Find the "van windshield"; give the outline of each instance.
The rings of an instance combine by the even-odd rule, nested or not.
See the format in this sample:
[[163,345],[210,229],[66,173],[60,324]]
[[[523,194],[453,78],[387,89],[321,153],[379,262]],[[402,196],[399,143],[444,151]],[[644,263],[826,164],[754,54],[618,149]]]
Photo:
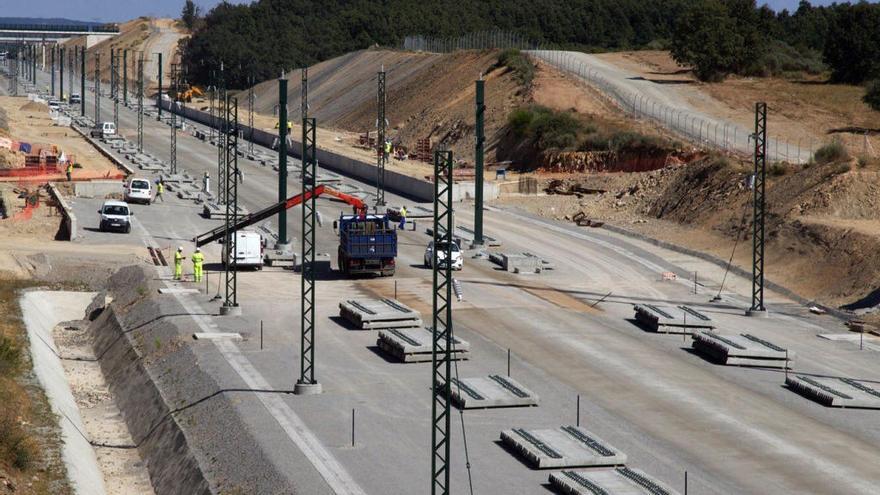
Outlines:
[[145,180],[135,180],[131,182],[131,188],[134,189],[149,189],[149,182]]
[[104,205],[103,213],[107,215],[118,215],[123,216],[128,215],[128,209],[126,206],[116,205]]

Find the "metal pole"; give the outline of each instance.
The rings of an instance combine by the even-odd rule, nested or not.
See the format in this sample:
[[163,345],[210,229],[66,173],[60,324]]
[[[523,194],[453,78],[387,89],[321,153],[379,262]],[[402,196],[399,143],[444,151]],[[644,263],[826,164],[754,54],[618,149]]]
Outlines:
[[316,182],[316,122],[314,118],[304,118],[302,122],[302,191],[304,195],[308,194],[308,199],[304,199],[302,205],[302,251],[301,274],[301,374],[294,390],[298,394],[320,394],[321,388],[315,378],[315,270],[315,226],[316,214],[314,190]]
[[[432,472],[431,495],[450,493],[450,440],[451,361],[456,357],[451,355],[453,338],[452,303],[452,275],[450,262],[441,268],[439,264],[433,263],[433,306],[432,331],[433,335],[432,358],[433,377],[432,382],[432,453],[431,466]],[[451,151],[436,150],[434,154],[434,214],[433,229],[435,246],[445,246],[447,259],[451,259],[453,223],[452,186],[453,155]]]
[[483,213],[484,179],[484,146],[485,142],[484,125],[485,104],[484,99],[485,82],[481,76],[476,82],[475,95],[475,124],[475,195],[474,218],[474,245],[483,245]]
[[138,80],[137,91],[137,132],[138,152],[143,152],[143,133],[144,95],[144,53],[140,51],[137,62],[137,76]]
[[85,93],[86,81],[86,60],[87,52],[84,46],[81,53],[80,62],[80,89],[81,97],[80,112],[82,117],[85,117],[85,103],[86,97]]
[[[172,175],[177,173],[177,116],[174,108],[170,106],[170,121],[171,125],[170,150],[170,167]],[[171,94],[176,95],[170,100],[173,107],[175,103],[178,92],[179,94],[180,80],[179,69],[177,64],[171,63],[171,82],[173,89]]]
[[387,123],[385,115],[386,105],[386,74],[383,66],[377,75],[377,136],[376,140],[377,160],[376,206],[385,206],[385,166],[388,158],[385,145],[386,137],[386,125]]
[[[225,161],[224,141],[226,138],[225,125],[226,123],[222,117],[219,123],[219,128],[217,134],[218,158],[218,200],[219,204],[227,204],[227,200],[226,193],[227,189],[222,185],[226,183],[226,175],[228,171]],[[216,99],[218,108],[217,112],[219,116],[221,110],[219,107],[224,100],[226,95],[225,85],[223,73],[225,64],[221,61],[217,87],[220,95]]]
[[51,61],[51,90],[50,94],[55,97],[55,57],[56,47],[57,46],[53,45],[51,51],[50,59]]
[[253,137],[254,133],[254,108],[256,96],[254,91],[255,79],[254,75],[252,73],[249,78],[248,99],[248,125],[249,129],[248,142],[248,151],[250,155],[249,158],[253,158],[253,149],[254,141]]
[[223,140],[224,145],[220,148],[223,154],[226,169],[225,180],[226,213],[225,244],[226,251],[225,268],[225,298],[220,314],[240,314],[241,309],[237,302],[237,258],[236,254],[237,235],[231,228],[237,217],[237,131],[237,100],[226,95],[224,104],[225,113],[222,119],[222,125],[221,132],[227,134]]
[[[281,78],[278,80],[279,88],[279,117],[278,124],[279,134],[278,161],[279,165],[278,178],[278,202],[283,201],[287,199],[287,160],[288,152],[287,148],[288,130],[287,99],[288,81],[282,72]],[[282,208],[278,215],[278,244],[275,249],[289,248],[290,244],[287,234],[287,220],[286,209]]]
[[158,91],[156,100],[158,108],[158,115],[157,120],[162,121],[162,107],[161,102],[162,102],[163,68],[163,55],[160,51],[155,54],[158,55]]
[[59,51],[59,96],[60,96],[59,100],[63,102],[65,100],[64,95],[64,68],[65,48],[60,46]]
[[765,314],[766,310],[764,303],[764,251],[765,219],[765,196],[767,125],[767,105],[763,102],[756,103],[755,122],[754,172],[753,233],[752,299],[752,304],[747,314]]
[[128,98],[128,70],[127,55],[128,49],[123,49],[123,102],[126,107],[129,103]]
[[100,113],[100,52],[96,50],[95,55],[94,83],[95,103],[95,109],[94,116],[96,125],[100,123],[101,120]]

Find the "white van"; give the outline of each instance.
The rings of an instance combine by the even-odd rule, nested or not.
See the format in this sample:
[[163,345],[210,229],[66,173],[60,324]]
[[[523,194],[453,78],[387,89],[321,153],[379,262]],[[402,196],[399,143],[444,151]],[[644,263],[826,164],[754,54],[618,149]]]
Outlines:
[[126,201],[132,203],[139,202],[149,205],[152,200],[152,185],[148,179],[140,178],[132,178],[125,187],[125,192],[124,197]]
[[[249,267],[261,270],[263,266],[265,242],[261,235],[257,232],[245,230],[235,232],[235,249],[236,253],[235,260],[237,267]],[[223,245],[221,258],[225,264],[226,258],[226,245]]]
[[107,200],[103,203],[102,207],[97,211],[100,216],[99,225],[99,231],[119,230],[128,233],[131,231],[131,218],[132,214],[128,204],[124,202]]
[[114,122],[100,122],[94,127],[90,131],[90,136],[93,138],[101,138],[116,137],[116,127]]

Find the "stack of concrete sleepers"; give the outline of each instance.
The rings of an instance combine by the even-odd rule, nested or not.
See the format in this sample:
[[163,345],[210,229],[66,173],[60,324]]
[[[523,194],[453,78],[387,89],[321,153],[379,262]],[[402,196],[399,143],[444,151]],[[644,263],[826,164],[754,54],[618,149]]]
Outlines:
[[844,408],[849,407],[880,409],[880,388],[873,382],[842,377],[812,376],[791,374],[786,379],[786,385],[792,390],[827,406]]
[[467,409],[530,406],[537,405],[539,400],[538,396],[515,380],[508,376],[496,375],[489,375],[488,377],[467,378],[459,379],[451,378],[450,385],[452,400],[460,409]]
[[[402,362],[427,362],[432,360],[433,342],[433,332],[429,329],[421,327],[417,328],[392,328],[379,331],[377,346],[382,350]],[[453,336],[453,343],[450,352],[452,359],[461,360],[468,359],[469,343]]]
[[679,495],[679,493],[639,470],[626,467],[618,467],[614,469],[580,470],[576,471],[568,470],[551,473],[549,479],[551,486],[559,492],[566,495],[594,495],[598,494],[619,495]]
[[738,335],[722,335],[706,331],[701,331],[693,334],[692,349],[719,363],[729,365],[752,366],[783,368],[789,367],[794,358],[795,353],[758,337],[745,333]]
[[696,310],[687,306],[678,306],[674,308],[657,306],[650,304],[634,305],[636,321],[651,331],[666,333],[692,333],[699,330],[710,330],[715,328],[711,318]]
[[353,299],[340,302],[339,307],[341,316],[357,327],[363,329],[375,329],[421,327],[422,323],[420,313],[394,299],[383,298],[379,299]]
[[564,426],[557,429],[531,429],[515,428],[501,432],[501,439],[505,446],[514,451],[525,459],[527,463],[538,469],[604,466],[616,466],[625,464],[627,456],[586,429],[575,426]]

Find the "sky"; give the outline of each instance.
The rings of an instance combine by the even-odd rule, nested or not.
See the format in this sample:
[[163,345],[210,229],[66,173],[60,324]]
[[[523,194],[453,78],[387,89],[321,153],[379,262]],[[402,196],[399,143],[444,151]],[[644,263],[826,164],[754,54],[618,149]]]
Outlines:
[[[0,0],[0,16],[17,17],[60,17],[86,21],[113,22],[129,20],[141,16],[170,17],[179,17],[184,0],[20,0]],[[797,8],[799,0],[758,0],[759,4],[767,4],[775,10],[787,8],[792,11]],[[219,0],[194,0],[205,12],[220,1]],[[829,5],[834,0],[812,0],[813,5]],[[248,3],[245,1],[236,0],[232,3]]]

